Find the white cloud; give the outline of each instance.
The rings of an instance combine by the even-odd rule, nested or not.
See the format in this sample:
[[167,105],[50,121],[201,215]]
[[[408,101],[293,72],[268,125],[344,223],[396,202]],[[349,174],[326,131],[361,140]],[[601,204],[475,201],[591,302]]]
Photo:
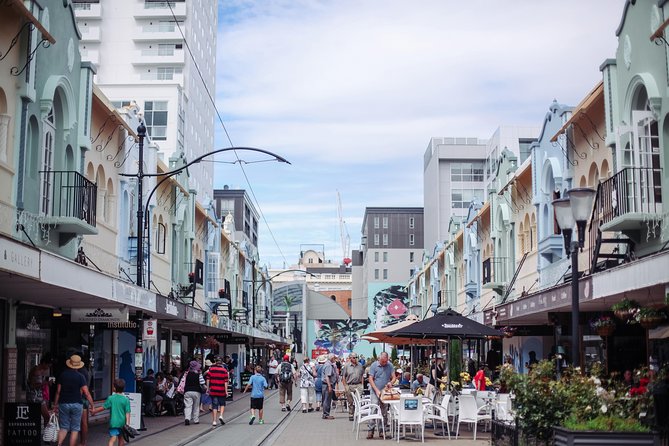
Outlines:
[[[257,169],[263,174],[252,184],[283,251],[296,250],[290,243],[326,243],[316,237],[337,238],[311,229],[312,220],[296,218],[284,224],[287,208],[299,213],[303,204],[315,215],[335,215],[334,190],[347,189],[345,205],[361,219],[365,206],[392,205],[422,206],[422,155],[431,136],[472,136],[487,139],[501,122],[539,126],[553,98],[574,105],[601,79],[598,67],[605,58],[615,56],[615,31],[622,12],[623,0],[541,2],[525,0],[510,2],[427,0],[411,3],[404,0],[364,1],[343,0],[225,1],[219,15],[217,100],[235,144],[262,147],[287,157],[295,166]],[[295,199],[295,194],[322,191],[323,198]],[[261,243],[261,257],[275,248]]]

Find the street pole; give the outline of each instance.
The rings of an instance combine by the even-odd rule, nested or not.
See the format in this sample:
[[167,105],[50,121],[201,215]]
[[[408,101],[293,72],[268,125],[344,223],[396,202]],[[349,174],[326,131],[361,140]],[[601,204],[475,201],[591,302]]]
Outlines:
[[572,343],[573,355],[572,362],[574,367],[580,367],[580,356],[581,348],[580,344],[579,327],[580,310],[579,307],[579,282],[578,261],[579,241],[572,241],[570,245],[571,266],[572,274],[571,288],[572,300],[571,306],[572,308]]
[[137,226],[136,231],[137,237],[136,286],[143,287],[143,234],[143,217],[144,213],[143,202],[143,179],[144,175],[143,168],[143,157],[144,141],[146,134],[146,128],[143,122],[141,122],[137,129],[138,139],[139,137],[138,148],[138,162],[137,183],[138,195],[137,218]]
[[306,355],[307,345],[307,335],[306,331],[307,323],[307,295],[308,291],[307,284],[307,277],[305,274],[304,279],[302,293],[302,328],[301,337],[300,341],[302,346],[301,350],[303,355]]

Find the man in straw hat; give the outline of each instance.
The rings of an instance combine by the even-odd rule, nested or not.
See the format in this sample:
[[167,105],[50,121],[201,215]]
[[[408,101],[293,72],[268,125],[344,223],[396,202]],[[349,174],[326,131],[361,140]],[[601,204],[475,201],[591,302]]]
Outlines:
[[84,376],[77,371],[82,368],[84,364],[80,356],[75,354],[70,357],[66,362],[67,368],[59,375],[56,393],[54,401],[54,411],[58,413],[59,417],[60,429],[58,437],[58,446],[62,445],[69,431],[70,437],[69,446],[76,446],[81,428],[81,421],[83,412],[82,393],[89,404],[90,409],[94,411],[94,404],[91,396]]

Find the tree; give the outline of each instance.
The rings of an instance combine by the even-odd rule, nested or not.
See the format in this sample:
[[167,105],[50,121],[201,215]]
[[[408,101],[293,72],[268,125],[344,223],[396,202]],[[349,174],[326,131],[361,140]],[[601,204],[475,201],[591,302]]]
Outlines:
[[398,358],[398,354],[397,347],[395,346],[393,346],[391,352],[391,360],[394,364],[396,362]]
[[376,347],[374,347],[372,353],[372,358],[375,362],[377,360],[377,356]]

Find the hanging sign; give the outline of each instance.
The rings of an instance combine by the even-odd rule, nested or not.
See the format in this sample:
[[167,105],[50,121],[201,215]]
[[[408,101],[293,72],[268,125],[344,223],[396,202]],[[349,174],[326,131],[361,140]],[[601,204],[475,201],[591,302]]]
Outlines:
[[82,323],[124,323],[129,321],[129,313],[127,307],[123,308],[72,308],[71,313],[71,322]]
[[143,330],[142,341],[157,341],[157,320],[155,319],[143,320]]

